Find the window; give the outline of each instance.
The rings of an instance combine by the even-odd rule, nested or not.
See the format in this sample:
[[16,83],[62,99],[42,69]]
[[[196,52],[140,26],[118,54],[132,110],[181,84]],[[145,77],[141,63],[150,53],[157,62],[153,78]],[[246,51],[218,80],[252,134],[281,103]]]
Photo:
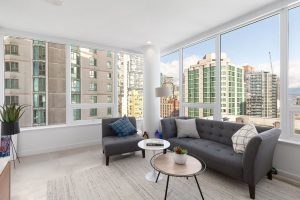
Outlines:
[[16,37],[4,36],[5,52],[4,58],[5,64],[5,71],[14,72],[21,72],[19,73],[5,73],[5,88],[4,92],[5,96],[5,101],[9,103],[17,103],[20,105],[30,105],[26,110],[23,116],[20,120],[20,127],[28,127],[45,125],[64,124],[66,120],[66,114],[65,103],[66,99],[65,90],[65,73],[66,69],[65,56],[65,45]]
[[211,119],[213,116],[213,109],[207,108],[216,101],[215,87],[216,83],[215,76],[216,65],[215,42],[215,38],[207,40],[185,48],[183,50],[183,56],[182,89],[183,91],[182,96],[184,107],[184,115],[186,116],[206,118]]
[[91,103],[97,103],[97,96],[90,96],[90,99]]
[[[73,58],[71,57],[71,87],[72,85],[71,93],[80,97],[76,97],[80,102],[85,104],[92,103],[90,98],[92,90],[92,95],[98,97],[96,103],[112,103],[107,101],[108,97],[113,95],[113,79],[107,79],[107,74],[110,74],[111,78],[113,75],[113,69],[107,69],[106,62],[109,61],[112,63],[114,62],[114,54],[115,53],[111,52],[111,57],[107,57],[107,51],[99,50],[95,49],[91,50],[88,48],[84,48],[76,46],[71,46],[71,56],[73,55]],[[93,67],[95,66],[89,64],[95,61],[91,60],[97,60],[97,67]],[[111,89],[109,92],[106,88],[109,83],[111,85]],[[78,101],[72,101],[73,104]]]
[[89,59],[89,65],[93,66],[97,66],[97,60],[95,58],[91,57]]
[[19,50],[18,45],[10,44],[5,44],[5,55],[18,55],[18,48]]
[[72,94],[71,97],[71,103],[74,104],[79,104],[80,102],[80,95],[78,94]]
[[112,92],[112,85],[111,84],[107,84],[107,90],[108,92]]
[[97,89],[97,83],[90,83],[89,86],[89,90],[92,91],[96,91]]
[[179,53],[178,51],[171,54],[166,55],[162,57],[161,58],[160,68],[161,72],[160,76],[161,80],[161,85],[165,87],[169,87],[173,94],[174,91],[174,96],[172,95],[168,97],[161,97],[160,100],[160,115],[162,118],[167,117],[175,116],[179,116]]
[[289,10],[289,76],[288,81],[289,79],[288,88],[288,99],[289,105],[300,105],[300,79],[299,75],[300,57],[299,51],[300,47],[300,37],[299,32],[300,26],[298,22],[299,21],[300,13],[300,7],[296,7],[296,8]]
[[5,79],[5,89],[18,89],[19,87],[19,80],[17,79]]
[[107,68],[111,69],[112,67],[112,62],[111,61],[107,61],[106,66],[107,64]]
[[90,74],[90,78],[97,78],[97,72],[96,71],[92,71],[92,70],[88,73]]
[[5,104],[9,105],[14,104],[19,105],[19,97],[17,96],[5,96]]
[[132,116],[139,118],[143,117],[143,73],[144,61],[142,56],[140,55],[128,54],[124,52],[120,52],[118,55],[118,79],[117,77],[118,83],[118,112],[119,116],[127,115]]
[[279,112],[279,105],[280,99],[279,95],[280,61],[280,55],[279,18],[279,14],[268,18],[221,35],[221,44],[222,58],[221,71],[227,74],[228,83],[225,90],[229,92],[225,99],[226,106],[221,113],[224,121],[237,121],[241,120],[245,123],[252,123],[259,125],[272,127],[276,124],[280,123]]
[[73,119],[74,121],[83,120],[94,120],[104,118],[112,117],[111,111],[111,107],[107,107],[109,108],[99,108],[81,109],[73,109]]
[[112,74],[111,73],[107,73],[107,79],[110,79],[108,80],[112,79]]
[[36,76],[46,76],[46,62],[40,61],[33,61],[33,75]]
[[19,70],[19,63],[17,62],[11,62],[7,61],[6,63],[5,61],[5,71],[8,72],[18,72]]
[[97,116],[97,109],[95,108],[91,109],[90,110],[90,116]]

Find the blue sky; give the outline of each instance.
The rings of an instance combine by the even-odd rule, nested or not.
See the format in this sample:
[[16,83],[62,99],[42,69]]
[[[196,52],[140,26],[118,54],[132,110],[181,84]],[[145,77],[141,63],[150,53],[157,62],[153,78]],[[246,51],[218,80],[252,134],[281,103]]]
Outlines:
[[[249,64],[258,67],[264,66],[264,70],[269,70],[269,51],[271,52],[273,65],[274,68],[279,68],[280,56],[280,15],[276,15],[257,22],[221,35],[221,51],[227,54],[227,55],[234,64],[241,65]],[[291,10],[289,14],[290,49],[290,60],[300,60],[300,27],[299,23],[300,15],[300,6],[298,8]],[[188,47],[183,50],[183,60],[193,56],[201,59],[206,53],[215,52],[215,40],[213,39]],[[175,60],[178,60],[179,53],[177,52],[162,57],[161,62],[164,63],[170,63]],[[278,73],[279,69],[277,69]]]

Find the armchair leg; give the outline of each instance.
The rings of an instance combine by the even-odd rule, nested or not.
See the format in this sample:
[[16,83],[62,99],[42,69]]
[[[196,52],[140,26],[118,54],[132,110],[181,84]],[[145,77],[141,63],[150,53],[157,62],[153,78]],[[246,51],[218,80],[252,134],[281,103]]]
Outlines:
[[267,174],[268,179],[271,180],[272,180],[272,170],[270,170]]
[[249,189],[250,197],[251,199],[255,199],[255,186],[248,185]]
[[142,157],[145,158],[145,150],[142,150]]
[[106,166],[110,165],[109,164],[109,156],[106,156]]

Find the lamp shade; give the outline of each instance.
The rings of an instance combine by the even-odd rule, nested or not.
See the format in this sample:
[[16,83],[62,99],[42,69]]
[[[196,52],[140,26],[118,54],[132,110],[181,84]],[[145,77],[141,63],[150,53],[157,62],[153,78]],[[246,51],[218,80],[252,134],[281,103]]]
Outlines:
[[170,88],[166,87],[157,87],[159,88],[155,88],[155,93],[156,97],[164,97],[169,96],[171,95],[171,91]]

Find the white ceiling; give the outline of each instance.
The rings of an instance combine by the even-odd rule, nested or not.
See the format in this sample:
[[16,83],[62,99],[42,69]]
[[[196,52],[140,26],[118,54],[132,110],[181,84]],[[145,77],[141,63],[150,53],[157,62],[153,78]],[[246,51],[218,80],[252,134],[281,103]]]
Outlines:
[[258,9],[278,0],[63,0],[63,4],[59,6],[48,3],[47,0],[0,0],[0,27],[43,35],[94,43],[101,45],[108,46],[137,51],[148,41],[159,45],[161,49],[164,49],[198,34]]

